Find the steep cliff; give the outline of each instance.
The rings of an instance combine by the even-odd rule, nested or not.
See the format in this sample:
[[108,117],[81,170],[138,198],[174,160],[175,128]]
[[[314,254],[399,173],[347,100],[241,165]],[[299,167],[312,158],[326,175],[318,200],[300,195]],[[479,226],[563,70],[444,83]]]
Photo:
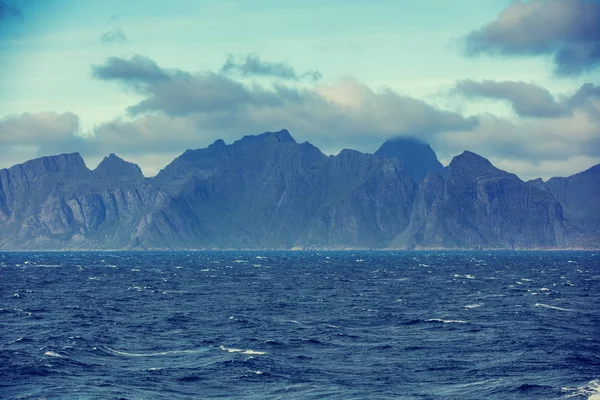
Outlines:
[[551,194],[530,186],[521,180],[517,176],[495,168],[488,160],[466,150],[463,154],[454,158],[447,169],[445,178],[439,175],[430,176],[423,183],[414,210],[409,228],[394,241],[393,245],[399,247],[438,248],[553,248],[567,245],[568,229],[565,225],[562,206]]
[[540,179],[528,182],[530,186],[539,188],[553,195],[563,206],[565,220],[576,229],[570,240],[571,245],[575,247],[594,247],[600,243],[600,164],[585,171],[568,177],[558,177],[552,178],[545,182]]

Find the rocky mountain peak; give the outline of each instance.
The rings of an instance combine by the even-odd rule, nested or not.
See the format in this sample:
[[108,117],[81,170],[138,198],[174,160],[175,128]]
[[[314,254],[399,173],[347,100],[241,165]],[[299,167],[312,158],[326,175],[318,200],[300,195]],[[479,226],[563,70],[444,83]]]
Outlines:
[[38,178],[44,178],[50,176],[80,177],[86,175],[90,172],[80,154],[76,153],[68,153],[52,156],[47,156],[31,160],[14,166],[9,169],[10,172],[15,173],[19,171],[26,176],[28,180],[34,180]]
[[287,129],[281,129],[283,130],[272,132],[268,131],[261,134],[255,135],[247,135],[242,138],[234,143],[234,145],[239,144],[264,144],[271,143],[269,144],[288,143],[296,143],[296,142]]
[[143,174],[139,166],[133,163],[124,160],[113,153],[106,157],[105,157],[93,172],[93,175],[98,178],[114,178],[120,180],[140,179],[143,178]]
[[282,130],[274,132],[267,132],[263,135],[270,136],[272,136],[276,138],[279,142],[295,142],[295,141],[288,130],[286,129],[282,129]]
[[464,169],[477,169],[479,170],[496,169],[489,160],[477,154],[470,151],[465,151],[459,155],[454,157],[449,165],[449,167],[455,170]]
[[393,158],[400,160],[405,170],[415,182],[421,182],[429,173],[434,172],[439,173],[443,171],[443,166],[439,161],[431,146],[415,138],[405,137],[399,137],[387,141],[379,148],[375,154],[382,157]]

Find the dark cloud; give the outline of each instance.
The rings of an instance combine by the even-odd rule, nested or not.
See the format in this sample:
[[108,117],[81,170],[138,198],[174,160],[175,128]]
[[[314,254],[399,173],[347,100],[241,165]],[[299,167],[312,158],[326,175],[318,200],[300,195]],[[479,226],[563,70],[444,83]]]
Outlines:
[[504,100],[510,102],[515,113],[521,117],[528,118],[558,118],[572,115],[577,111],[583,112],[599,121],[600,121],[600,86],[590,83],[585,83],[573,94],[569,96],[563,95],[557,99],[546,89],[534,84],[517,81],[498,81],[486,80],[479,82],[471,80],[465,80],[457,82],[451,93],[458,94],[471,98],[486,98]]
[[146,57],[135,55],[128,60],[118,57],[110,57],[101,65],[92,65],[92,72],[93,76],[101,80],[111,81],[118,81],[137,88],[140,90],[143,88],[161,81],[165,81],[169,79],[170,75],[156,64],[154,61]]
[[568,104],[570,108],[584,110],[591,116],[600,122],[600,86],[589,83],[584,83],[581,87],[572,97],[568,99]]
[[235,72],[240,74],[246,77],[250,76],[271,77],[287,80],[298,81],[306,79],[314,82],[322,79],[322,74],[318,71],[309,71],[299,74],[295,70],[292,66],[286,63],[278,62],[270,62],[261,60],[260,55],[256,54],[249,54],[244,57],[237,58],[232,55],[229,56],[221,69],[221,72],[227,74]]
[[452,92],[458,93],[467,97],[478,98],[487,98],[505,100],[509,101],[512,105],[513,110],[521,117],[546,118],[553,118],[568,114],[572,112],[566,104],[556,101],[550,92],[546,89],[533,84],[517,81],[499,81],[486,80],[479,82],[471,80],[458,81]]
[[500,13],[497,19],[470,33],[466,38],[466,54],[472,56],[477,56],[482,54],[523,56],[538,55],[552,55],[555,68],[555,74],[563,76],[577,76],[598,68],[600,64],[600,2],[596,0],[534,0],[528,1],[516,0]]
[[169,70],[161,68],[152,60],[146,57],[134,56],[129,60],[111,56],[103,65],[93,65],[93,75],[102,80],[114,80],[132,88],[146,97],[141,102],[128,108],[128,112],[133,115],[147,112],[160,111],[172,116],[182,116],[194,113],[211,112],[230,113],[244,106],[261,107],[280,107],[291,102],[303,101],[308,94],[280,85],[274,85],[273,89],[266,89],[259,85],[247,86],[220,74],[209,72],[194,74],[179,70]]
[[5,1],[1,0],[0,1],[0,21],[12,18],[22,19],[22,13],[20,9],[15,6],[12,5]]
[[374,151],[381,142],[390,136],[399,134],[420,136],[425,139],[439,132],[474,129],[478,122],[476,118],[464,118],[456,113],[440,110],[420,100],[400,95],[391,90],[375,91],[353,79],[346,79],[330,85],[320,84],[309,89],[278,83],[268,86],[242,83],[222,74],[210,72],[192,74],[182,70],[162,68],[151,59],[139,55],[126,59],[111,57],[102,64],[93,66],[93,74],[99,79],[118,82],[144,97],[140,102],[128,108],[129,118],[121,118],[96,126],[96,143],[108,151],[125,150],[125,154],[139,154],[173,152],[205,146],[216,139],[234,140],[244,135],[285,127],[296,133],[298,140],[308,140],[327,151],[334,152],[344,147],[355,147],[362,150]]
[[569,104],[574,107],[580,106],[585,104],[591,100],[600,100],[600,86],[592,83],[585,83],[578,90],[569,100]]
[[127,41],[127,37],[123,30],[119,28],[116,29],[104,32],[101,37],[101,41],[104,43],[123,43]]
[[353,80],[347,80],[331,86],[323,86],[319,89],[304,89],[278,84],[267,87],[259,85],[246,85],[219,74],[210,72],[191,74],[185,71],[163,69],[150,59],[142,56],[135,56],[130,59],[111,57],[104,64],[93,66],[93,75],[100,79],[117,81],[135,90],[146,98],[127,109],[132,116],[148,112],[160,112],[173,117],[206,115],[211,118],[224,118],[223,124],[234,124],[238,121],[265,117],[291,120],[295,119],[332,124],[332,119],[339,118],[360,125],[374,127],[386,125],[388,131],[427,134],[437,131],[463,129],[473,126],[477,121],[466,119],[455,113],[439,110],[422,101],[399,95],[390,90],[376,93],[367,87]]

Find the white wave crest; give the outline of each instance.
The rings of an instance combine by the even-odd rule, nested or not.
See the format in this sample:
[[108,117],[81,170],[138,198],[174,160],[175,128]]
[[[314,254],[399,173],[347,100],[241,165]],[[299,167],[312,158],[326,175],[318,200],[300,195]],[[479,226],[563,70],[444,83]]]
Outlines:
[[52,351],[47,351],[43,354],[48,357],[64,358],[64,356],[59,354]]
[[147,357],[166,356],[184,354],[192,354],[201,352],[207,349],[199,349],[177,350],[166,351],[147,353],[134,353],[122,351],[114,349],[107,347],[103,347],[106,351],[114,355],[124,356],[131,357]]
[[537,303],[536,302],[535,307],[540,307],[557,310],[564,311],[573,311],[575,310],[560,307],[549,305],[541,303]]
[[251,350],[247,350],[232,348],[228,348],[224,346],[220,346],[220,350],[229,352],[230,353],[237,353],[251,355],[262,355],[267,354],[266,352]]
[[463,324],[468,322],[461,320],[446,320],[438,318],[434,318],[432,319],[428,319],[424,321],[428,322],[432,322],[447,323],[458,323]]
[[600,380],[596,379],[589,382],[585,386],[572,388],[566,387],[561,388],[562,392],[567,393],[566,398],[579,398],[583,396],[586,396],[588,400],[600,400]]

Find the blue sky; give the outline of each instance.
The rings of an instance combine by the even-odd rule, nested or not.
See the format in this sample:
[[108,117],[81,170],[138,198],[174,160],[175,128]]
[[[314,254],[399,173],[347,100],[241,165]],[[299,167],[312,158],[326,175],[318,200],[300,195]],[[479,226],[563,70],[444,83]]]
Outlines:
[[310,141],[328,155],[347,147],[372,153],[390,136],[416,136],[430,143],[444,164],[467,148],[488,158],[498,167],[517,173],[522,179],[573,174],[600,162],[600,2],[593,0],[459,0],[451,2],[435,0],[321,0],[153,1],[0,0],[0,168],[39,156],[79,150],[91,169],[111,151],[140,165],[147,176],[154,174],[187,148],[202,148],[221,137],[229,144],[244,135],[288,128],[297,141]]

